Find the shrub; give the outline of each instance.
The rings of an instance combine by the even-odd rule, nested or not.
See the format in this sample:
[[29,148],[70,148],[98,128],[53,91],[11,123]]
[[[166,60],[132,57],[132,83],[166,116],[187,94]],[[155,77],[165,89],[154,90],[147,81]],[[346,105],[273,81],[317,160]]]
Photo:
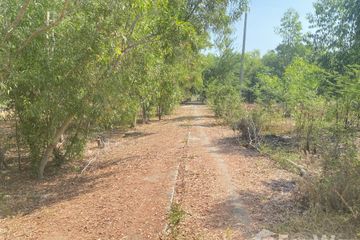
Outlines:
[[236,88],[229,84],[225,83],[221,83],[217,81],[213,81],[209,86],[208,93],[208,101],[216,116],[222,117],[226,122],[227,124],[231,124],[237,121],[242,114],[242,100],[239,93]]
[[236,130],[240,131],[242,138],[251,146],[257,149],[260,147],[261,141],[261,132],[263,128],[264,124],[264,112],[259,109],[245,111],[243,115],[237,123],[236,126]]

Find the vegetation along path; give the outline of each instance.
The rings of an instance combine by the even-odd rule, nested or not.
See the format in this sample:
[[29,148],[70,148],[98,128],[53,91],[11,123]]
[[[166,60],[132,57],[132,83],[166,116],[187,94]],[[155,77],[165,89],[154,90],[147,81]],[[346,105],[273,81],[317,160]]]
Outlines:
[[[165,238],[188,239],[225,239],[243,239],[248,238],[270,224],[280,220],[284,211],[292,206],[291,195],[292,177],[289,173],[279,169],[269,160],[250,150],[240,147],[231,129],[221,125],[206,105],[191,104],[180,107],[175,114],[162,120],[139,126],[133,131],[127,134],[111,134],[105,148],[101,149],[96,148],[94,143],[88,144],[84,165],[90,163],[84,171],[68,171],[55,179],[50,178],[42,182],[31,180],[16,192],[30,199],[25,206],[12,206],[19,211],[10,213],[11,217],[3,217],[0,221],[0,239],[154,239]],[[177,206],[184,213],[176,226],[169,226],[170,202]],[[15,194],[6,197],[16,198]]]

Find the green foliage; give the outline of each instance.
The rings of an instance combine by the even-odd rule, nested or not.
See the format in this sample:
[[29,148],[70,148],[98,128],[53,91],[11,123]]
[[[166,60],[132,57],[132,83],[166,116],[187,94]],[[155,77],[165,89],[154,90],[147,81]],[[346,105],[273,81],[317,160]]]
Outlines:
[[[329,74],[322,69],[299,58],[295,58],[293,62],[286,68],[282,79],[266,74],[258,75],[261,80],[258,91],[261,96],[262,104],[269,104],[270,99],[276,99],[291,115],[296,124],[295,131],[300,148],[307,154],[319,154],[322,168],[321,174],[306,187],[304,191],[311,206],[315,206],[327,211],[341,211],[352,214],[354,219],[358,220],[360,193],[355,186],[358,185],[360,164],[359,155],[359,146],[357,142],[359,137],[359,126],[358,122],[360,86],[359,66],[348,66],[344,74]],[[271,154],[281,161],[282,155]]]
[[357,10],[360,8],[360,2],[357,0],[319,0],[314,3],[315,13],[309,19],[312,25],[316,31],[312,36],[313,41],[315,46],[315,50],[314,54],[320,65],[326,68],[332,68],[341,72],[344,70],[344,66],[352,64],[359,64],[360,58],[359,52],[360,42],[360,18]]
[[[245,70],[247,71],[246,83],[242,85],[238,84],[236,55],[230,51],[224,52],[220,57],[209,58],[210,67],[204,72],[204,78],[207,88],[207,97],[216,114],[222,117],[234,130],[238,130],[249,145],[267,153],[278,161],[281,165],[298,173],[304,174],[299,169],[305,156],[318,162],[314,165],[316,173],[303,188],[303,194],[309,207],[330,213],[337,212],[349,216],[358,223],[359,218],[360,192],[358,188],[360,176],[359,142],[360,82],[360,69],[358,65],[342,65],[332,68],[329,64],[325,70],[317,58],[311,56],[313,47],[305,45],[302,38],[301,30],[296,13],[288,12],[282,20],[280,32],[283,37],[283,41],[276,50],[268,53],[260,61],[256,54],[247,54]],[[263,140],[269,132],[274,136],[285,134],[271,130],[274,126],[270,124],[282,112],[281,118],[295,123],[289,130],[287,137],[294,141],[289,149],[283,146],[274,146]],[[240,90],[247,100],[256,99],[256,107],[242,103],[239,93]],[[328,54],[333,56],[340,48],[333,52],[329,49]]]
[[285,71],[284,77],[287,87],[286,93],[284,99],[288,109],[294,116],[296,123],[296,129],[298,137],[300,141],[301,148],[305,151],[309,152],[312,148],[315,153],[316,151],[317,138],[315,139],[321,128],[324,128],[324,118],[326,106],[326,102],[323,96],[317,94],[322,75],[322,70],[316,66],[308,63],[301,59],[294,59],[293,63],[288,66]]
[[293,9],[290,9],[285,12],[283,18],[282,16],[280,27],[276,28],[275,31],[282,38],[282,42],[277,46],[275,50],[270,51],[264,55],[262,61],[264,65],[268,67],[267,72],[275,74],[279,77],[283,76],[285,69],[293,60],[298,57],[306,59],[309,59],[311,55],[312,46],[307,43],[306,38],[302,32],[302,25],[299,18],[299,14]]
[[[276,49],[265,54],[261,59],[255,52],[246,54],[245,61],[245,83],[239,84],[239,55],[231,50],[226,33],[219,45],[221,52],[220,56],[207,56],[208,66],[203,74],[206,97],[217,115],[223,118],[234,129],[239,131],[248,144],[278,160],[281,165],[298,173],[307,175],[306,182],[302,189],[303,199],[311,211],[321,211],[321,216],[326,215],[332,218],[335,213],[352,220],[357,227],[360,223],[360,193],[359,189],[360,169],[359,141],[360,123],[360,88],[359,45],[359,0],[319,0],[314,4],[315,14],[310,20],[316,29],[314,34],[303,35],[299,15],[293,10],[287,11],[281,21],[280,27],[277,31],[283,39]],[[304,166],[308,166],[310,174],[304,173]],[[284,145],[272,144],[269,138]],[[246,104],[242,101],[252,102],[256,104]]]
[[302,23],[301,25],[299,14],[293,9],[288,9],[284,14],[284,15],[281,20],[281,24],[279,28],[275,31],[282,37],[283,44],[288,45],[294,45],[299,44],[302,40],[302,33],[301,35],[302,27]]
[[241,99],[240,94],[238,69],[240,68],[240,56],[234,53],[231,48],[225,48],[220,57],[208,56],[208,60],[211,64],[205,70],[203,74],[204,81],[204,85],[206,89],[206,98],[217,116],[224,118],[227,123],[232,124],[236,122],[238,117],[241,113]]
[[[185,94],[189,94],[192,90],[201,88],[201,68],[199,51],[207,46],[209,41],[209,30],[220,32],[228,27],[231,22],[239,18],[246,2],[241,0],[206,1],[205,8],[196,1],[163,1],[117,1],[107,0],[71,1],[67,0],[45,1],[15,1],[5,0],[0,3],[0,75],[1,103],[14,110],[19,118],[19,131],[30,152],[31,162],[39,177],[43,177],[44,170],[54,151],[56,160],[61,156],[70,159],[80,154],[92,129],[107,128],[117,125],[132,125],[141,110],[145,122],[156,107],[160,116],[169,113]],[[55,149],[62,135],[65,141],[60,149]],[[227,11],[232,4],[232,13]]]
[[185,216],[186,212],[183,210],[179,204],[173,204],[170,211],[169,218],[170,224],[172,227],[176,227],[181,221]]
[[240,95],[238,90],[232,86],[228,84],[224,84],[217,81],[213,81],[210,85],[208,89],[208,99],[209,103],[212,107],[216,115],[224,118],[227,123],[232,124],[236,122],[242,111],[241,106],[242,101],[241,100]]
[[275,75],[272,75],[263,73],[259,73],[257,77],[261,80],[260,81],[256,86],[256,92],[258,101],[262,102],[264,104],[269,104],[272,102],[284,102],[285,100],[285,96],[287,89],[286,90],[286,85],[282,80],[282,79]]
[[257,75],[266,71],[266,69],[262,63],[259,51],[252,51],[254,52],[249,52],[245,54],[244,67],[244,83],[242,83],[241,88],[241,94],[244,98],[246,102],[250,103],[254,103],[255,102],[257,97],[255,91],[256,87],[260,81],[260,80]]

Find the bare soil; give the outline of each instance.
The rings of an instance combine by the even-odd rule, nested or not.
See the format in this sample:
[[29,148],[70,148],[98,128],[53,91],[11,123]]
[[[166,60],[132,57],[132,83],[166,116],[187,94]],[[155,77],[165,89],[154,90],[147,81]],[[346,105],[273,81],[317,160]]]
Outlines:
[[[178,239],[248,239],[263,228],[282,221],[287,211],[292,211],[294,206],[293,193],[296,187],[291,174],[278,168],[273,162],[251,150],[241,147],[230,129],[221,125],[208,108],[203,105],[186,105],[179,108],[174,115],[138,127],[126,135],[118,133],[109,134],[108,141],[104,149],[98,149],[95,142],[89,143],[83,160],[64,167],[43,181],[38,181],[22,174],[1,174],[0,179],[0,239],[55,239],[162,239],[168,222],[168,217],[171,201],[177,202],[186,213],[179,226]],[[91,160],[91,164],[85,171],[81,172]]]

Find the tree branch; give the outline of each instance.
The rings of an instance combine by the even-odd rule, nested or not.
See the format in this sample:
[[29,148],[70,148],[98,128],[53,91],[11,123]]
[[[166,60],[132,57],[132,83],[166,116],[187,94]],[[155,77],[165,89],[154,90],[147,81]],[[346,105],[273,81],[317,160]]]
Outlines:
[[131,37],[134,31],[135,27],[137,23],[140,18],[140,14],[138,14],[135,18],[135,19],[132,24],[130,28],[129,37]]
[[44,170],[49,160],[50,156],[57,144],[61,137],[65,132],[68,128],[74,118],[74,115],[71,115],[66,118],[61,126],[56,130],[55,134],[50,142],[47,146],[42,156],[42,157],[38,171],[38,176],[41,180],[43,178]]
[[199,1],[195,3],[192,7],[192,8],[189,13],[186,17],[185,20],[187,21],[191,18],[194,13],[198,8],[202,2],[202,0],[199,0]]
[[34,31],[24,42],[22,46],[19,48],[17,52],[21,52],[27,45],[29,45],[32,40],[41,34],[55,27],[60,24],[63,19],[64,19],[67,7],[68,7],[69,1],[70,0],[65,0],[63,9],[62,10],[58,19],[52,23],[48,25],[43,26]]
[[127,53],[130,50],[137,47],[148,43],[153,41],[153,38],[157,36],[157,33],[151,33],[153,34],[149,34],[140,40],[132,44],[131,44],[124,49],[123,52],[123,53]]
[[3,42],[4,42],[9,39],[13,31],[18,25],[20,23],[24,16],[26,11],[27,11],[28,7],[30,4],[31,0],[25,0],[23,5],[21,7],[15,19],[11,24],[9,29],[6,33],[5,38],[4,36]]
[[121,51],[121,55],[120,55],[115,59],[111,65],[110,71],[112,71],[120,62],[120,61],[124,55],[130,51],[130,50],[142,45],[149,43],[155,40],[153,38],[157,36],[159,34],[155,33],[153,33],[146,36],[140,40],[134,43],[129,45]]

